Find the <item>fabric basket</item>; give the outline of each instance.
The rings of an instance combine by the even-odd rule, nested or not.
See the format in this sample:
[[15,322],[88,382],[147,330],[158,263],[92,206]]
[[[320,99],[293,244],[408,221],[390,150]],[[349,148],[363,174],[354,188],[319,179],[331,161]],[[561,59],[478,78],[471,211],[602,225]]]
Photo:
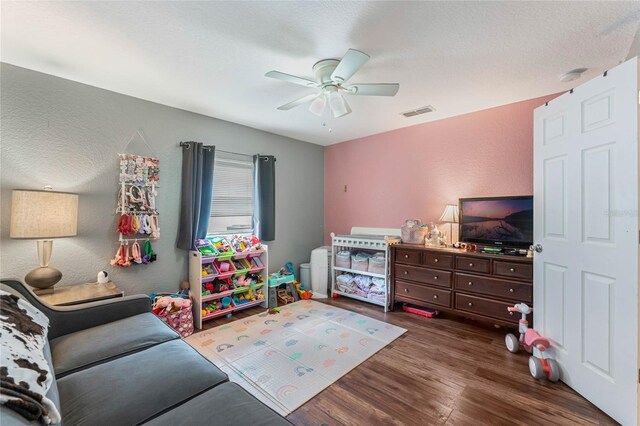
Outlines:
[[416,244],[424,244],[428,229],[427,227],[422,227],[419,220],[407,220],[405,225],[401,226],[401,240],[403,243]]
[[351,269],[359,271],[368,272],[370,254],[366,253],[358,253],[351,256]]
[[369,259],[368,268],[368,272],[379,274],[385,274],[385,268],[386,260],[384,255],[375,255]]
[[163,293],[165,294],[153,294],[150,296],[154,307],[158,298],[164,296],[169,296],[173,298],[177,298],[188,299],[189,303],[186,303],[179,311],[171,313],[164,311],[155,314],[158,318],[178,333],[183,337],[187,337],[194,333],[194,324],[191,299],[183,295],[177,294]]
[[351,255],[350,251],[340,251],[336,253],[336,267],[351,269]]

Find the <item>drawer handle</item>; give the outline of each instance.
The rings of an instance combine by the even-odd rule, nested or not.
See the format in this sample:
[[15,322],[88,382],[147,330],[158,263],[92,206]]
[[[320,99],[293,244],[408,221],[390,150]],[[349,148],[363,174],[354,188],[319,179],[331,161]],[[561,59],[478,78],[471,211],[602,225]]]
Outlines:
[[470,302],[469,301],[468,306],[472,307],[470,306],[473,306],[473,304],[474,303]]
[[408,292],[407,293],[410,291],[408,290],[410,289],[406,288],[405,287],[404,292]]
[[514,293],[514,289],[512,288],[510,288],[509,291],[510,293]]
[[472,286],[473,284],[473,282],[469,281],[468,284],[468,286]]
[[404,257],[406,258],[404,259],[408,259],[409,257],[409,256],[407,253]]
[[511,273],[515,272],[515,268],[510,268],[510,272],[513,272]]
[[433,298],[436,299],[439,297],[436,295],[434,295]]
[[404,275],[408,275],[409,272],[408,271],[404,271]]
[[469,267],[473,267],[475,265],[473,263],[469,263]]
[[439,261],[438,257],[437,259],[436,257],[434,260],[435,263],[438,263]]
[[512,316],[515,314],[513,312],[509,312],[509,315]]
[[438,276],[434,276],[433,278],[434,280],[438,280]]

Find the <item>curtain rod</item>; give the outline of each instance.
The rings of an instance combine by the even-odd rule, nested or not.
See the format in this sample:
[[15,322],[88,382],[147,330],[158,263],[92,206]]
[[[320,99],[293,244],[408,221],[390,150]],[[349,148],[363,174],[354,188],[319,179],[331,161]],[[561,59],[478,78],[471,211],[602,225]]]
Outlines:
[[[224,153],[238,155],[250,157],[253,157],[253,155],[241,153],[234,152],[230,151],[226,151],[221,149],[217,149],[218,152],[222,152]],[[181,141],[180,143],[179,141],[179,146],[184,146],[188,144],[190,142],[185,142]],[[263,157],[267,155],[258,154],[257,153],[258,157]],[[274,160],[278,161],[276,160],[274,156]]]

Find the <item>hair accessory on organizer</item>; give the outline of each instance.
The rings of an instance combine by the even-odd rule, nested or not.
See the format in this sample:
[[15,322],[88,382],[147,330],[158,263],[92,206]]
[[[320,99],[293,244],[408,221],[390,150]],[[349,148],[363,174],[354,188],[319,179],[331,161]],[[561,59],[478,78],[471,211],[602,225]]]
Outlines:
[[131,248],[131,252],[133,260],[136,264],[141,264],[142,262],[141,251],[140,246],[137,240],[135,240]]
[[157,260],[157,254],[154,252],[150,241],[146,241],[145,246],[145,256],[148,260],[148,262],[153,262]]
[[153,214],[150,218],[150,220],[151,234],[153,238],[160,238],[160,231],[158,223],[158,216]]
[[142,187],[135,185],[131,185],[128,192],[129,199],[131,203],[140,203],[141,205],[145,205],[146,200],[145,193],[144,189]]
[[151,234],[150,216],[147,214],[145,214],[141,216],[141,224],[140,233],[143,234]]
[[123,244],[121,243],[118,248],[114,257],[109,263],[113,266],[120,265],[121,260],[123,256],[124,250]]
[[127,267],[131,266],[132,262],[131,263],[132,258],[130,254],[130,251],[128,243],[124,244],[126,245],[124,257],[122,262],[120,266]]
[[147,190],[147,200],[148,208],[152,210],[155,210],[155,197],[157,196],[157,192],[155,188],[155,184],[153,182],[151,188]]
[[119,220],[117,228],[118,233],[124,234],[126,231],[126,215],[124,214],[122,214]]
[[133,214],[132,216],[131,214],[131,231],[132,231],[131,235],[135,235],[137,233],[141,226],[138,216],[138,215]]

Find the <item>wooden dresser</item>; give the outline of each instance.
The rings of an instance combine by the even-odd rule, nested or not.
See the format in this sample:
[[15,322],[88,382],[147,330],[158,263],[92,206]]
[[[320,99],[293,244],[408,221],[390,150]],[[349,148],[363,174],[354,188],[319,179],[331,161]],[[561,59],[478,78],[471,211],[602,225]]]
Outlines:
[[523,301],[532,306],[533,290],[533,264],[531,258],[466,252],[460,249],[446,248],[429,248],[417,245],[399,244],[391,247],[392,301],[403,302],[458,314],[470,318],[508,326],[516,326],[520,316],[507,311],[507,307]]

